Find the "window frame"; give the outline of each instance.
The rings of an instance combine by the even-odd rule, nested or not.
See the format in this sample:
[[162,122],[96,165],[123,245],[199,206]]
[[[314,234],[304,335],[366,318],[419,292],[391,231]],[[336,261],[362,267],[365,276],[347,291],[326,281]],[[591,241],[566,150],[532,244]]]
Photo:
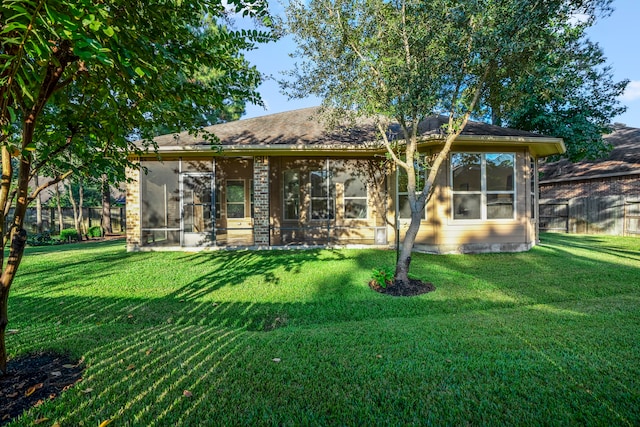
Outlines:
[[[405,191],[401,191],[400,178],[402,174],[407,175],[406,170],[400,166],[396,166],[396,197],[395,199],[397,216],[397,220],[406,221],[411,220],[411,216],[401,216],[401,209],[400,201],[401,197],[406,197],[408,203],[408,196],[409,194],[408,189]],[[418,158],[414,162],[414,168],[419,169],[423,169],[421,178],[423,185],[427,178],[428,173],[428,169],[422,167],[421,158],[425,157],[420,153],[417,153]],[[422,221],[427,220],[427,208],[428,200],[424,207],[424,211],[421,219]],[[415,193],[416,198],[420,196],[421,192],[422,191],[418,190]]]
[[[367,182],[363,180],[357,175],[350,175],[350,178],[357,178],[359,182],[363,185],[364,189],[364,196],[346,196],[346,183],[347,182],[343,183],[342,206],[342,214],[344,220],[368,220],[370,215],[369,202],[369,186]],[[353,217],[347,216],[347,207],[348,201],[364,201],[365,205],[365,215],[362,217]]]
[[[282,172],[282,188],[283,194],[282,198],[283,220],[288,221],[298,221],[301,217],[301,180],[300,182],[301,175],[299,169],[289,169]],[[290,200],[287,196],[287,174],[291,174],[295,175],[295,179],[297,182],[297,192],[292,192]],[[294,218],[288,217],[288,202],[290,201],[294,202],[294,206],[296,213]]]
[[[247,218],[246,213],[246,203],[247,199],[245,183],[245,179],[238,178],[240,179],[227,179],[225,182],[225,213],[227,219],[240,219]],[[229,202],[229,192],[228,190],[231,182],[236,183],[241,183],[242,193],[243,198],[241,202]],[[233,217],[229,215],[229,208],[230,203],[232,205],[238,205],[242,206],[242,216],[233,216]]]
[[[449,157],[449,185],[451,193],[450,201],[451,205],[451,214],[450,219],[454,221],[469,222],[478,222],[515,221],[517,218],[517,153],[509,151],[501,152],[475,152],[457,151],[451,153]],[[454,156],[458,154],[476,154],[480,156],[480,190],[456,190],[454,184],[454,169],[453,164]],[[487,155],[511,155],[513,160],[512,165],[512,190],[489,190],[487,184]],[[480,195],[480,218],[456,218],[456,212],[455,201],[456,195]],[[504,218],[488,218],[488,196],[493,196],[496,195],[512,195],[512,216]]]
[[[326,166],[321,169],[309,170],[309,216],[308,221],[332,221],[336,219],[336,201],[335,192],[332,185],[331,172]],[[314,196],[313,188],[314,188],[313,174],[317,174],[320,173],[325,184],[323,184],[326,188],[326,195],[320,196]],[[314,218],[313,213],[314,201],[320,202],[324,201],[327,205],[328,216],[324,218]]]

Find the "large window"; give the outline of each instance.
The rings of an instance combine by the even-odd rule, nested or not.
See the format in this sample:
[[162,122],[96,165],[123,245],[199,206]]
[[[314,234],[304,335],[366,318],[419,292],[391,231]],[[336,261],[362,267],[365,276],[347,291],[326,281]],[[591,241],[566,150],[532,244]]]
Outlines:
[[453,197],[453,219],[513,219],[515,212],[515,189],[514,185],[515,167],[515,155],[511,153],[453,153],[451,157],[451,177]]
[[311,199],[311,219],[316,220],[331,219],[335,218],[335,197],[332,189],[330,173],[326,170],[310,171],[310,181],[311,189],[310,193]]

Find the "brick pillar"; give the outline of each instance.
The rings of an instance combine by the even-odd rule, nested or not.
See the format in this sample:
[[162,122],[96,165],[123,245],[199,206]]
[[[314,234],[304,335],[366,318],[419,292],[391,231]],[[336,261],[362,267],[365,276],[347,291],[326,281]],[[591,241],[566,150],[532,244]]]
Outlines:
[[[140,189],[140,181],[141,171],[139,167],[134,168],[127,168],[125,173],[127,181],[126,190],[126,235],[127,251],[134,251],[139,250],[141,242]],[[134,159],[134,163],[139,165],[139,159]]]
[[257,246],[270,246],[269,215],[269,156],[254,156],[253,173],[254,197],[254,244]]

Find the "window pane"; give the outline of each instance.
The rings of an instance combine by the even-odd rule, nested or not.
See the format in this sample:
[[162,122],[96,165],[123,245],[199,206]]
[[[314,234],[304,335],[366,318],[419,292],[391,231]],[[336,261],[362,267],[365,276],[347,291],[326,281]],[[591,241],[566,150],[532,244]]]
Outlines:
[[[416,187],[416,191],[420,191],[424,187],[426,179],[427,173],[427,168],[423,157],[418,157],[420,158],[414,160],[414,167],[416,179],[415,182]],[[408,190],[408,177],[407,172],[403,167],[398,166],[398,171],[397,175],[398,179],[398,191],[401,193],[406,193]]]
[[227,202],[244,203],[244,181],[227,181],[226,196]]
[[311,219],[333,219],[333,206],[329,206],[326,199],[311,199]]
[[141,212],[141,224],[142,228],[176,228],[180,226],[180,206],[178,172],[178,161],[167,161],[163,162],[153,161],[146,161],[141,164],[148,169],[148,173],[141,173],[141,179],[142,183],[141,200],[142,207]]
[[411,218],[411,210],[409,202],[408,195],[404,194],[406,195],[399,195],[398,198],[399,208],[398,206],[399,217],[402,218]]
[[184,209],[184,232],[206,232],[212,230],[211,209],[210,205],[186,205]]
[[535,159],[534,158],[530,158],[530,189],[532,193],[536,193],[536,176],[537,172]]
[[355,197],[367,197],[367,189],[366,184],[358,177],[354,176],[345,180],[344,185],[344,197],[348,198]]
[[182,165],[182,172],[213,172],[213,165],[212,160],[200,161],[202,160],[184,160],[183,158]]
[[453,199],[454,219],[481,219],[481,214],[480,206],[481,204],[481,194],[454,194]]
[[215,218],[220,220],[221,216],[221,186],[220,184],[216,184],[215,191],[215,208],[214,206],[215,212]]
[[244,218],[244,203],[236,204],[237,203],[232,204],[230,203],[228,204],[227,205],[227,217],[230,218]]
[[284,219],[299,219],[299,206],[300,194],[299,173],[296,171],[285,171],[284,174],[283,184],[284,188]]
[[156,230],[146,230],[142,232],[142,241],[141,243],[145,246],[174,246],[180,244],[180,231]]
[[401,193],[406,193],[408,190],[408,176],[405,170],[399,167],[398,170],[398,192]]
[[532,194],[531,197],[531,218],[534,219],[536,218],[536,208],[535,199],[535,195]]
[[513,191],[514,158],[514,154],[504,153],[494,153],[490,154],[486,154],[486,169],[487,191]]
[[345,201],[345,218],[350,219],[367,218],[367,203],[366,199],[350,199]]
[[514,202],[512,194],[487,194],[487,219],[511,219],[514,215]]
[[327,188],[326,171],[313,171],[310,173],[311,185],[311,197],[327,197]]
[[211,204],[211,176],[188,176],[183,175],[183,203],[207,204]]
[[480,154],[456,153],[452,155],[451,165],[452,163],[453,187],[454,191],[481,191],[481,158]]

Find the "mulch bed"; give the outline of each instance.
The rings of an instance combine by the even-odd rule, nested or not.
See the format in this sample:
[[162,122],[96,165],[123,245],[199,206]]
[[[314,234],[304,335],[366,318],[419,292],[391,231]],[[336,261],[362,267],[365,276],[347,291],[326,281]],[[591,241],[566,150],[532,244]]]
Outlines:
[[374,279],[369,282],[369,287],[375,291],[381,293],[393,296],[414,296],[430,292],[436,289],[432,283],[426,282],[416,279],[410,279],[409,283],[405,284],[401,282],[397,281],[393,284],[389,284],[385,287],[381,287]]
[[57,397],[61,392],[65,391],[81,380],[84,367],[82,360],[73,360],[69,356],[48,352],[31,354],[8,361],[8,373],[0,378],[0,425],[4,425],[27,410]]

